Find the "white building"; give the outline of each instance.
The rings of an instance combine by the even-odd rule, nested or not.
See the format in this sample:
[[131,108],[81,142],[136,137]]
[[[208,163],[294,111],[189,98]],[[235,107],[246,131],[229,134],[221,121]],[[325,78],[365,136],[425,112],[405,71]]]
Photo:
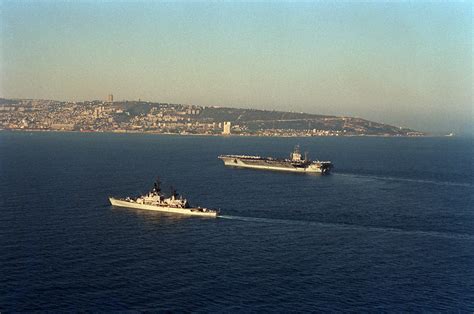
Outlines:
[[223,130],[222,134],[225,135],[230,135],[231,133],[231,122],[224,122],[223,126]]

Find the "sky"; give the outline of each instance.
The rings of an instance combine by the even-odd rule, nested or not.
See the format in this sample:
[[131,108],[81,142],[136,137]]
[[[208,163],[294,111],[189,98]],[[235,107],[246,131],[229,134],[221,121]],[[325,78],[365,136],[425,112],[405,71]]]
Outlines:
[[473,59],[473,2],[353,2],[322,1],[314,2],[207,2],[173,1],[169,2],[131,1],[0,1],[0,97],[66,100],[73,101],[103,99],[111,92],[116,100],[135,100],[290,111],[361,117],[370,120],[432,132],[471,132],[474,124],[472,71]]

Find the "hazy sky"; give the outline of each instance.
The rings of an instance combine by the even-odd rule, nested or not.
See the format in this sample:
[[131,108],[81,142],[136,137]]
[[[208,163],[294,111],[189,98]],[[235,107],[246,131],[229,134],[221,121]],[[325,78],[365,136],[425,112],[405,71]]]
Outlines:
[[260,108],[358,116],[377,121],[429,131],[459,131],[473,124],[472,83],[473,6],[470,1],[433,3],[425,2],[265,2],[255,3],[233,2],[124,2],[113,1],[65,2],[0,1],[1,46],[0,51],[0,96],[11,98],[35,98],[65,100],[105,99],[108,93],[113,93],[115,99],[138,99],[164,102]]

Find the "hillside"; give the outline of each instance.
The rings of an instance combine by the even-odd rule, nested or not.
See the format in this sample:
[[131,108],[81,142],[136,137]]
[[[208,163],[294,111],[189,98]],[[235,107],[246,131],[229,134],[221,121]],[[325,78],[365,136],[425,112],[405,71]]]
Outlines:
[[231,122],[231,133],[246,135],[281,136],[344,136],[365,135],[388,136],[421,136],[426,134],[415,130],[394,126],[353,117],[343,117],[291,112],[217,107],[210,107],[178,104],[158,103],[138,101],[123,101],[110,103],[101,101],[67,102],[44,100],[12,99],[0,99],[0,127],[7,129],[59,129],[93,131],[127,131],[165,133],[196,134],[218,134],[222,132],[223,122]]

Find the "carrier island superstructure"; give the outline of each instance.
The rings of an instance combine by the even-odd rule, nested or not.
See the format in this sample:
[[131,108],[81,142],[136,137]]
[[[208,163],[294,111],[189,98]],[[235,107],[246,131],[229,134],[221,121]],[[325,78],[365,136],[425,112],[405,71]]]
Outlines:
[[109,197],[110,204],[114,206],[150,210],[196,216],[213,217],[217,217],[219,211],[201,207],[192,207],[186,199],[178,195],[174,189],[172,193],[169,197],[165,197],[161,191],[159,179],[154,184],[154,186],[152,190],[146,194],[135,198],[128,197],[124,198],[119,198]]
[[329,174],[333,166],[331,161],[312,161],[306,157],[303,159],[298,145],[296,146],[289,159],[280,159],[269,157],[238,155],[221,155],[217,157],[222,160],[226,166],[271,170],[307,173],[314,173]]

